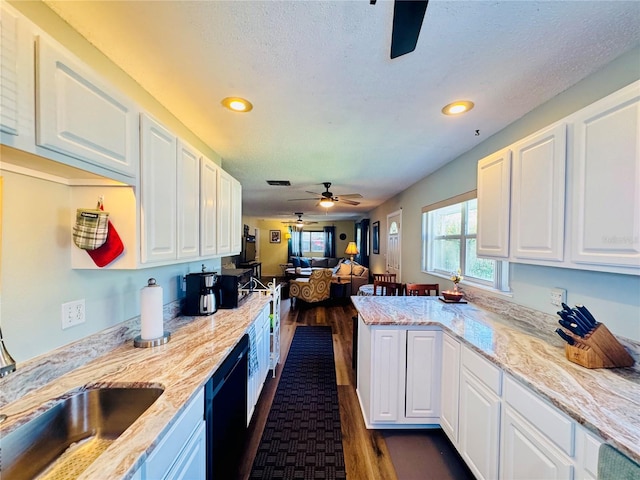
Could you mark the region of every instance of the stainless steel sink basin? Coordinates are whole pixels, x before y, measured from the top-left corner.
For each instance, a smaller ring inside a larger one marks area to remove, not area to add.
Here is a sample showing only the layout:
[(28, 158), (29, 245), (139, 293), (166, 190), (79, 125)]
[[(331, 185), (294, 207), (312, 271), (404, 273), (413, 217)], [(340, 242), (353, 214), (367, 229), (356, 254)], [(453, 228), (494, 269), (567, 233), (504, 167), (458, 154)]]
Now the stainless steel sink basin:
[(1, 454), (0, 459), (0, 477), (4, 480), (42, 478), (40, 479), (76, 478), (162, 394), (163, 389), (154, 387), (138, 387), (134, 388), (89, 388), (69, 395), (44, 412), (4, 437), (0, 439)]

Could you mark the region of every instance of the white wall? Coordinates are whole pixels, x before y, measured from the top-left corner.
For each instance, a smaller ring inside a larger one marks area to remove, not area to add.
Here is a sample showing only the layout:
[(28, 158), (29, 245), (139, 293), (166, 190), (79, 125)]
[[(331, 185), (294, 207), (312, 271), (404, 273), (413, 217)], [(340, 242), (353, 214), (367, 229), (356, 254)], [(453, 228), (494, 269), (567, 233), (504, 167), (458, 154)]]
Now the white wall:
[[(402, 249), (402, 282), (436, 281), (445, 286), (451, 286), (448, 280), (421, 273), (421, 207), (476, 189), (476, 166), (478, 160), (560, 119), (640, 78), (640, 48), (636, 48), (617, 59), (610, 64), (481, 143), (474, 148), (420, 181), (374, 210), (369, 215), (371, 222), (381, 221), (380, 254), (371, 256), (370, 261), (372, 272), (382, 272), (385, 268), (386, 237), (385, 233), (386, 215), (398, 209), (403, 210)], [(508, 299), (516, 303), (544, 312), (553, 314), (558, 309), (549, 303), (549, 289), (553, 287), (566, 288), (568, 304), (584, 304), (616, 334), (640, 341), (640, 277), (568, 269), (516, 264), (512, 264), (510, 272), (513, 297)]]

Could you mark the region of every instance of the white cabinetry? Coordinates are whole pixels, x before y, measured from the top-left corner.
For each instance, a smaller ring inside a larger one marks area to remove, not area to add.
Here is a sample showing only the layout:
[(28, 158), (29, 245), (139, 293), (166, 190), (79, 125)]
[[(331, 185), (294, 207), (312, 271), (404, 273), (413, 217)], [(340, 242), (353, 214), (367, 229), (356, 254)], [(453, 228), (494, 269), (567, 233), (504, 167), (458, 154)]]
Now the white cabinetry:
[(220, 168), (213, 161), (203, 156), (200, 163), (200, 255), (204, 257), (207, 256), (213, 256), (217, 254), (217, 235), (218, 227), (217, 223), (218, 215), (218, 179)]
[(574, 121), (574, 156), (571, 185), (573, 190), (572, 227), (573, 236), (571, 258), (575, 263), (624, 267), (640, 267), (640, 81), (635, 83), (577, 112)]
[(130, 177), (135, 177), (138, 169), (138, 112), (134, 102), (109, 85), (94, 72), (63, 48), (42, 35), (37, 40), (36, 125), (36, 141), (39, 146)]
[(230, 254), (232, 250), (231, 244), (232, 212), (231, 208), (232, 202), (232, 178), (226, 171), (220, 170), (218, 178), (218, 235), (217, 239), (218, 247), (218, 253), (226, 255)]
[(575, 455), (576, 465), (575, 480), (596, 480), (598, 476), (598, 469), (599, 449), (603, 442), (601, 439), (590, 433), (582, 426), (576, 424), (575, 437)]
[[(255, 349), (249, 352), (250, 360), (247, 390), (247, 424), (250, 422), (254, 409), (260, 395), (270, 367), (270, 323), (269, 318), (270, 308), (270, 304), (266, 304), (250, 328), (250, 343), (250, 349)], [(252, 357), (255, 357), (255, 362), (250, 361)], [(251, 337), (255, 337), (253, 342)], [(254, 363), (253, 367), (250, 365)]]
[(241, 252), (242, 246), (242, 187), (239, 181), (232, 177), (231, 180), (231, 223), (230, 222), (231, 230), (231, 254), (237, 254)]
[(206, 474), (206, 430), (204, 418), (204, 391), (202, 388), (193, 400), (186, 406), (185, 410), (149, 456), (142, 468), (142, 480), (205, 478)]
[(141, 119), (141, 235), (142, 240), (141, 251), (142, 263), (147, 263), (168, 260), (173, 260), (177, 258), (176, 232), (177, 206), (177, 186), (175, 177), (177, 165), (176, 153), (177, 145), (177, 139), (170, 131), (149, 116), (142, 114)]
[(477, 171), (478, 220), (477, 229), (477, 255), (506, 259), (509, 254), (509, 226), (510, 204), (511, 158), (511, 149), (504, 149), (479, 161)]
[(564, 221), (566, 142), (566, 124), (560, 123), (531, 136), (513, 146), (510, 240), (510, 256), (513, 261), (524, 261), (528, 259), (562, 261), (564, 252)]
[(367, 326), (360, 317), (358, 331), (358, 382), (357, 391), (366, 425), (370, 428), (387, 428), (399, 425), (420, 425), (429, 426), (439, 423), (440, 389), (441, 332), (436, 329), (411, 329)]
[(496, 479), (498, 475), (500, 447), (500, 418), (501, 402), (500, 398), (501, 386), (501, 370), (464, 346), (462, 350), (462, 365), (460, 381), (459, 424), (459, 450), (462, 457), (476, 477), (483, 480)]
[(177, 238), (178, 250), (177, 259), (197, 258), (200, 254), (200, 164), (201, 154), (185, 142), (178, 138), (177, 167)]
[(460, 342), (448, 334), (443, 333), (442, 338), (442, 353), (440, 419), (441, 427), (453, 444), (457, 446), (458, 440), (459, 390), (460, 372)]

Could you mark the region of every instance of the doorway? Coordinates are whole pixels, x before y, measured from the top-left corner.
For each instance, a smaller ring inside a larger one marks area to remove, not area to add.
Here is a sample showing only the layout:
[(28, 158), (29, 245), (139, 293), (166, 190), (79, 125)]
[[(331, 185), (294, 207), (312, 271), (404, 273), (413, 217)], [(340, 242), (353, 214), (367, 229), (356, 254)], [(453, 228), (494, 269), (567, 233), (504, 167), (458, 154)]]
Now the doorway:
[(388, 215), (387, 216), (387, 242), (386, 265), (386, 271), (389, 273), (395, 273), (398, 282), (401, 282), (401, 237), (402, 215), (402, 210), (399, 210)]

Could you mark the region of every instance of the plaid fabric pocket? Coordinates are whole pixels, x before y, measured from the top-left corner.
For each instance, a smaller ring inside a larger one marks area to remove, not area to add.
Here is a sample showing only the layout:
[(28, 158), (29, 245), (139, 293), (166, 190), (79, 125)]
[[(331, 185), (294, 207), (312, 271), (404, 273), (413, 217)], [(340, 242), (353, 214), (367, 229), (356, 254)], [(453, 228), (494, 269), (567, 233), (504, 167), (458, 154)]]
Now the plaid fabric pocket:
[(73, 236), (74, 242), (79, 248), (87, 250), (94, 250), (102, 246), (105, 242), (107, 238), (108, 228), (108, 212), (96, 209), (77, 209), (76, 222), (73, 231)]

